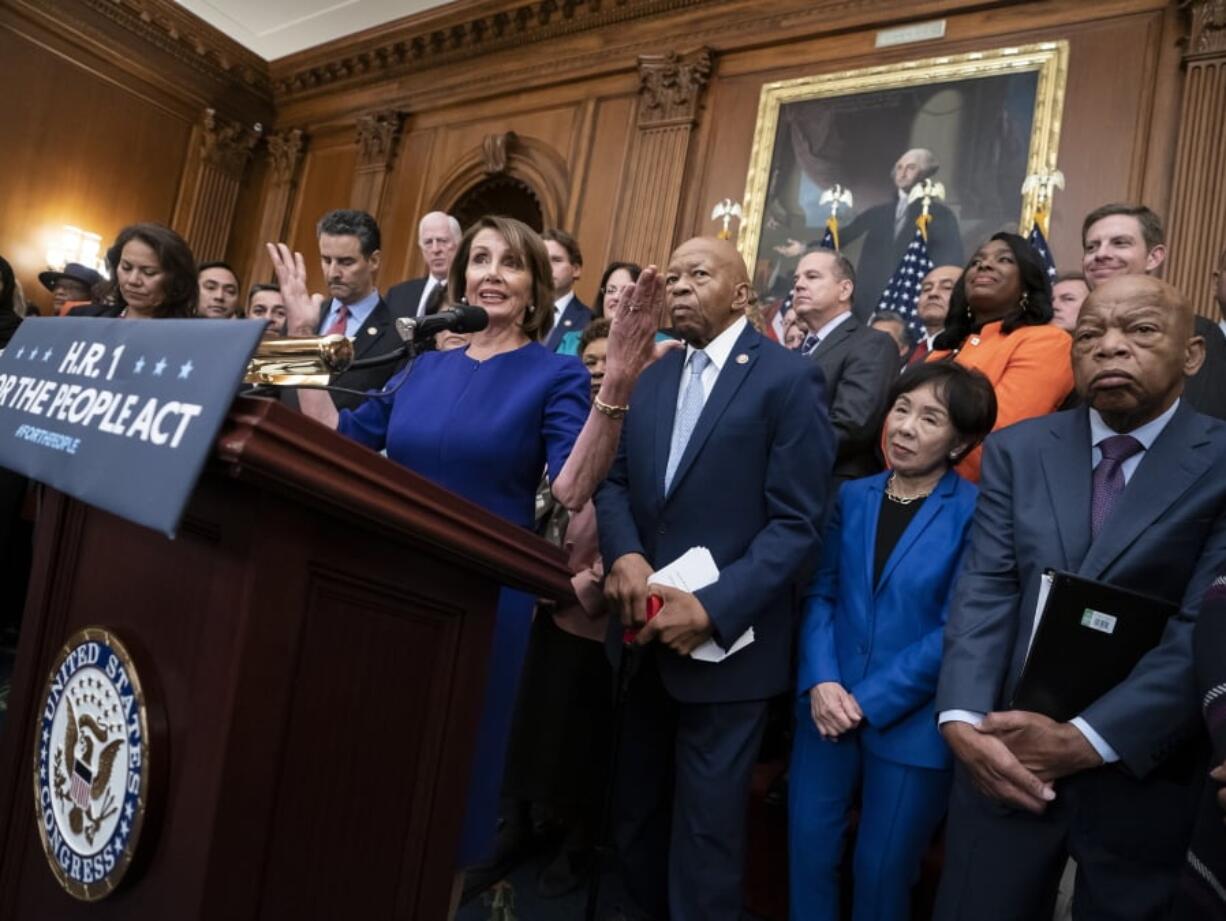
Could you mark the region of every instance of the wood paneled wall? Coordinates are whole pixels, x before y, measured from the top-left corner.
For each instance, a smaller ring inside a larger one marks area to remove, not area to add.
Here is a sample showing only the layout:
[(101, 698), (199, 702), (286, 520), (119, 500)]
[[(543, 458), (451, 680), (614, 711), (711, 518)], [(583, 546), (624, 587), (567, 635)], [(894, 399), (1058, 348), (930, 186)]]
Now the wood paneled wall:
[[(1080, 265), (1080, 219), (1089, 209), (1110, 200), (1140, 199), (1164, 214), (1170, 205), (1182, 86), (1181, 47), (1188, 26), (1174, 1), (1130, 0), (907, 4), (906, 19), (946, 18), (946, 38), (875, 51), (875, 32), (901, 18), (898, 3), (779, 3), (765, 16), (760, 5), (735, 1), (684, 6), (644, 19), (405, 74), (380, 79), (377, 74), (310, 89), (286, 90), (286, 75), (330, 58), (326, 49), (272, 65), (280, 125), (315, 133), (293, 204), (292, 244), (314, 256), (312, 221), (329, 208), (349, 205), (359, 118), (380, 108), (404, 112), (404, 131), (378, 215), (386, 239), (382, 287), (423, 271), (416, 247), (416, 219), (427, 210), (447, 204), (449, 175), (460, 161), (478, 156), (484, 139), (512, 132), (553, 153), (566, 171), (561, 224), (578, 236), (588, 266), (577, 289), (590, 302), (604, 263), (617, 257), (664, 261), (672, 245), (691, 234), (715, 232), (709, 210), (720, 198), (743, 198), (760, 90), (769, 81), (897, 61), (1060, 38), (1070, 42), (1070, 63), (1059, 149), (1068, 189), (1057, 195), (1051, 233), (1056, 262), (1064, 269)], [(662, 129), (643, 111), (653, 62), (672, 51), (689, 61), (710, 48), (711, 70), (692, 86), (692, 122)], [(541, 62), (535, 73), (524, 68), (529, 58)], [(343, 53), (355, 54), (354, 40), (345, 41)], [(370, 36), (371, 49), (387, 35)]]
[(259, 92), (237, 74), (230, 76), (208, 58), (210, 43), (227, 51), (231, 68), (247, 59), (221, 35), (199, 33), (200, 42), (189, 49), (150, 40), (170, 28), (185, 39), (197, 37), (172, 8), (160, 26), (148, 25), (122, 1), (77, 0), (69, 5), (41, 0), (7, 0), (0, 8), (0, 60), (4, 61), (5, 132), (0, 149), (0, 200), (4, 206), (0, 230), (0, 253), (11, 262), (27, 296), (45, 310), (51, 297), (37, 282), (37, 274), (46, 268), (46, 250), (65, 223), (102, 235), (104, 248), (122, 226), (144, 219), (172, 223), (190, 238), (193, 230), (211, 242), (215, 256), (223, 255), (233, 218), (221, 206), (240, 185), (222, 189), (209, 175), (187, 169), (195, 158), (204, 165), (226, 152), (215, 144), (205, 152), (207, 111), (213, 109), (213, 142), (223, 138), (227, 127), (270, 119), (272, 108), (269, 89)]

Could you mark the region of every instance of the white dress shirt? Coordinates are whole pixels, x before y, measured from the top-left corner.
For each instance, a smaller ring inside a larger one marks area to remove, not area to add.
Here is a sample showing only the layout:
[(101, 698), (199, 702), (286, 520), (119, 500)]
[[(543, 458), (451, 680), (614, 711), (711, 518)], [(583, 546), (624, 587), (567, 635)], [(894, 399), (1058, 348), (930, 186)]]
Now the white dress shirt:
[(1219, 324), (1219, 326), (1225, 336), (1226, 334), (1226, 318), (1222, 319)]
[(416, 309), (416, 317), (422, 317), (423, 316), (430, 298), (435, 288), (442, 284), (441, 280), (437, 279), (432, 275), (428, 275)]
[[(1094, 408), (1089, 409), (1089, 416), (1092, 452), (1091, 456), (1092, 468), (1097, 466), (1103, 456), (1099, 445), (1108, 438), (1120, 434), (1129, 434), (1141, 443), (1143, 449), (1121, 463), (1121, 472), (1126, 486), (1149, 449), (1177, 411), (1180, 402), (1178, 398), (1171, 407), (1160, 416), (1127, 433), (1119, 433), (1109, 427)], [(1110, 744), (1091, 726), (1080, 715), (1068, 721), (1081, 732), (1106, 764), (1120, 760), (1118, 754)], [(941, 712), (938, 716), (938, 725), (953, 721), (967, 722), (978, 726), (986, 716), (981, 712), (955, 709)]]
[(560, 298), (555, 301), (554, 309), (553, 328), (557, 328), (560, 324), (561, 320), (566, 308), (575, 297), (573, 290), (568, 292)]
[[(723, 367), (726, 363), (737, 340), (747, 324), (746, 318), (742, 316), (710, 342), (703, 350), (710, 360), (708, 364), (703, 370), (700, 379), (703, 389), (703, 406), (709, 397)], [(683, 370), (676, 406), (676, 412), (680, 412), (682, 393), (688, 379), (688, 374)], [(683, 369), (687, 369), (690, 357), (696, 349), (692, 346), (686, 346)]]
[(841, 313), (827, 322), (819, 329), (814, 334), (817, 338), (819, 344), (833, 331), (853, 315), (849, 310)]

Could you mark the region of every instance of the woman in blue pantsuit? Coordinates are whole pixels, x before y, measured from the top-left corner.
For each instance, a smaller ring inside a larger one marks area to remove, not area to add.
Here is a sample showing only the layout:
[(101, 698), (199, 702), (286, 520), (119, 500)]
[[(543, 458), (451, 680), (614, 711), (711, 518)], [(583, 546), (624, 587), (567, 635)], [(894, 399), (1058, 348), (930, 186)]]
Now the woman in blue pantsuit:
[(943, 628), (978, 492), (951, 468), (991, 430), (997, 409), (992, 387), (983, 375), (949, 362), (910, 367), (893, 385), (885, 426), (884, 448), (890, 471), (844, 484), (828, 526), (823, 561), (810, 587), (800, 631), (797, 728), (790, 773), (789, 830), (791, 917), (794, 921), (837, 921), (839, 914), (839, 871), (850, 809), (860, 791), (860, 814), (854, 860), (854, 921), (905, 921), (922, 854), (945, 813), (951, 778), (951, 755), (936, 729), (933, 702), (941, 658)]

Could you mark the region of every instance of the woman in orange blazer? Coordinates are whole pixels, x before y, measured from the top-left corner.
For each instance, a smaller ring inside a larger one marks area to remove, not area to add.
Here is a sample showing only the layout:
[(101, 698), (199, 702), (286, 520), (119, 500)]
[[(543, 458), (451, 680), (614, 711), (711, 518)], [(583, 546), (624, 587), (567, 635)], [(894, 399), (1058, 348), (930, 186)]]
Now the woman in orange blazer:
[[(984, 373), (994, 387), (998, 408), (995, 430), (1057, 410), (1073, 390), (1071, 359), (1072, 340), (1068, 333), (1050, 323), (1053, 315), (1050, 282), (1038, 254), (1024, 238), (1012, 233), (998, 233), (978, 249), (952, 291), (945, 330), (937, 339), (928, 361), (951, 360)], [(978, 483), (981, 448), (976, 448), (954, 469), (966, 479)]]

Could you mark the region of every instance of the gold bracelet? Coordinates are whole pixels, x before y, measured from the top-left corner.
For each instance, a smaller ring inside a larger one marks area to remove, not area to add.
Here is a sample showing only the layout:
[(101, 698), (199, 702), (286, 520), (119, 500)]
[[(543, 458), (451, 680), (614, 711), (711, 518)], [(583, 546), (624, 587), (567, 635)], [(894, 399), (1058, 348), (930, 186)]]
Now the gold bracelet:
[(610, 405), (603, 402), (597, 396), (593, 398), (593, 407), (599, 412), (614, 420), (619, 420), (625, 417), (630, 408), (629, 405), (622, 406)]

